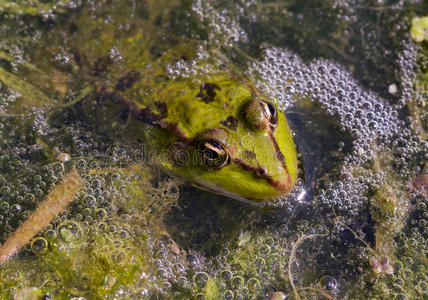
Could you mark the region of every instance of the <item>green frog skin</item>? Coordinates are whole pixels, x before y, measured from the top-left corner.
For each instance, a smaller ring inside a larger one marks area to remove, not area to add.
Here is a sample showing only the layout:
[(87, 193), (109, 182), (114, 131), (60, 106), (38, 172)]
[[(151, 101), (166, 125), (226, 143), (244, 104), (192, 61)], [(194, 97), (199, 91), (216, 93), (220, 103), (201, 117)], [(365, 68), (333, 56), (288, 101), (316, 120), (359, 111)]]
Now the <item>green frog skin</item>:
[(147, 84), (147, 80), (140, 80), (145, 76), (133, 73), (127, 76), (114, 88), (100, 88), (98, 92), (124, 107), (129, 117), (126, 135), (144, 142), (149, 157), (155, 159), (167, 173), (180, 177), (190, 184), (209, 191), (255, 204), (274, 200), (288, 195), (295, 184), (298, 171), (296, 150), (286, 118), (273, 102), (265, 97), (248, 83), (234, 77), (228, 72), (219, 72), (197, 80), (188, 78), (161, 80)]

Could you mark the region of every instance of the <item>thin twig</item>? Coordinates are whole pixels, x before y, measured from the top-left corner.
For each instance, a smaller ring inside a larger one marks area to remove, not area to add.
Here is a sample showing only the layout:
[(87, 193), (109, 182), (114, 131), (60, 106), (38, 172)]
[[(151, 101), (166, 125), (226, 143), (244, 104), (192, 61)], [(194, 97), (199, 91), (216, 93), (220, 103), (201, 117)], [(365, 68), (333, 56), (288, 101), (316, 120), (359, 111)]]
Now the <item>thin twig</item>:
[(319, 293), (327, 299), (329, 300), (333, 300), (335, 298), (329, 294), (324, 289), (312, 287), (308, 286), (308, 287), (299, 288), (298, 290), (311, 290), (315, 291)]
[(309, 235), (303, 235), (299, 237), (293, 246), (291, 251), (289, 260), (288, 265), (288, 275), (290, 282), (291, 287), (292, 287), (295, 299), (299, 300), (301, 299), (299, 295), (296, 287), (293, 280), (292, 273), (292, 265), (296, 258), (296, 252), (298, 248), (303, 241), (307, 239), (310, 239), (321, 236), (325, 236), (328, 234), (313, 234)]

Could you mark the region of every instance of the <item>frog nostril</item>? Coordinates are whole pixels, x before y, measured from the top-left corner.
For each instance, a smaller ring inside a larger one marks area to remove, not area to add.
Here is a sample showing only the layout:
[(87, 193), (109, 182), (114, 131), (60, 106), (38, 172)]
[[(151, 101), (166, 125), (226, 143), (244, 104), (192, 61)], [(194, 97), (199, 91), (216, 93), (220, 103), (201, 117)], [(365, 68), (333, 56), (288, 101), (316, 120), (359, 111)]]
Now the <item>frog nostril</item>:
[(267, 174), (267, 173), (266, 169), (259, 167), (255, 172), (256, 175), (258, 176), (262, 176), (266, 174)]

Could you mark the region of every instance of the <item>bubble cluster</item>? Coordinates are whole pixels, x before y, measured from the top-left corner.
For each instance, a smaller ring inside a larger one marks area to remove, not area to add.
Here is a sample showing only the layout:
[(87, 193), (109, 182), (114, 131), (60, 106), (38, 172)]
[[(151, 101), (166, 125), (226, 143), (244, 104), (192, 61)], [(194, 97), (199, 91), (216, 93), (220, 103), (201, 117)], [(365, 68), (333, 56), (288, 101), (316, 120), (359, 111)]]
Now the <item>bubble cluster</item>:
[(275, 99), (285, 109), (294, 103), (296, 99), (309, 97), (313, 101), (319, 102), (324, 110), (330, 114), (338, 116), (340, 121), (340, 125), (343, 130), (349, 130), (356, 139), (355, 145), (368, 148), (370, 144), (378, 139), (383, 140), (390, 138), (402, 128), (402, 121), (397, 119), (398, 112), (384, 100), (372, 93), (361, 90), (350, 74), (340, 66), (325, 60), (317, 60), (306, 66), (298, 56), (290, 52), (276, 48), (265, 50), (265, 59), (261, 62), (257, 62), (251, 66), (250, 72), (260, 75), (263, 80), (260, 84), (261, 88)]
[(224, 9), (218, 10), (214, 2), (210, 1), (202, 1), (198, 0), (193, 3), (192, 9), (200, 21), (204, 23), (209, 33), (209, 39), (212, 43), (212, 45), (216, 45), (222, 44), (229, 47), (239, 42), (245, 42), (248, 40), (247, 33), (241, 28), (237, 19), (230, 15), (232, 12), (238, 15), (243, 14), (245, 10), (245, 8), (239, 5), (234, 6), (236, 10), (230, 10)]
[(424, 101), (423, 98), (416, 88), (414, 88), (416, 76), (417, 64), (417, 58), (418, 46), (412, 43), (406, 43), (403, 52), (399, 56), (398, 61), (400, 65), (400, 75), (401, 93), (399, 101), (399, 105), (403, 106), (411, 102), (420, 103)]
[(198, 80), (198, 78), (202, 75), (208, 74), (217, 71), (213, 67), (213, 65), (207, 62), (210, 56), (204, 46), (199, 46), (194, 59), (189, 61), (179, 60), (175, 63), (167, 66), (167, 70), (168, 74), (172, 78), (190, 78)]

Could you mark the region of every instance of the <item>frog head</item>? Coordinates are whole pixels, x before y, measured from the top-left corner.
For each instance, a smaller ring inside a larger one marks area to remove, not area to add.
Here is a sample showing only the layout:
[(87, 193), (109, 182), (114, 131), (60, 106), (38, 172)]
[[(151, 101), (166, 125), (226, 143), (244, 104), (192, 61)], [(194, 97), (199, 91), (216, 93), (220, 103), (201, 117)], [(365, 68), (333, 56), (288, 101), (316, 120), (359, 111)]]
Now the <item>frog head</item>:
[(267, 98), (245, 81), (232, 77), (230, 73), (225, 72), (209, 75), (198, 80), (193, 78), (163, 79), (158, 82), (145, 84), (134, 84), (132, 88), (114, 96), (115, 100), (123, 104), (131, 114), (133, 121), (126, 132), (127, 136), (143, 141), (147, 149), (149, 161), (156, 161), (167, 172), (182, 178), (187, 182), (197, 187), (244, 201), (253, 203), (270, 201), (287, 195), (294, 186), (298, 174), (296, 150), (286, 118), (273, 101)]
[[(204, 79), (202, 84), (189, 80), (180, 80), (168, 83), (156, 92), (156, 108), (153, 104), (149, 116), (157, 116), (152, 123), (147, 139), (158, 160), (165, 170), (184, 179), (191, 184), (200, 188), (241, 200), (255, 202), (269, 201), (287, 195), (293, 187), (297, 176), (297, 155), (291, 132), (284, 115), (275, 104), (245, 82), (231, 78), (230, 74), (216, 74)], [(149, 117), (142, 115), (141, 119)]]

